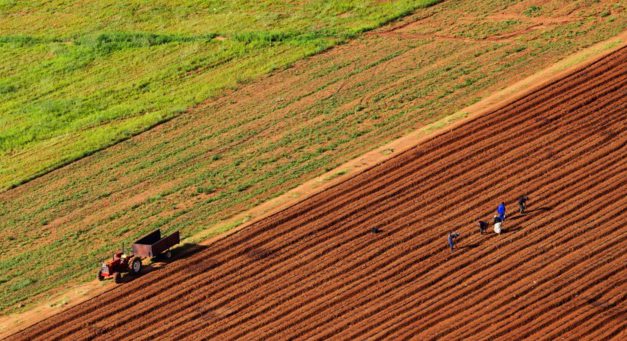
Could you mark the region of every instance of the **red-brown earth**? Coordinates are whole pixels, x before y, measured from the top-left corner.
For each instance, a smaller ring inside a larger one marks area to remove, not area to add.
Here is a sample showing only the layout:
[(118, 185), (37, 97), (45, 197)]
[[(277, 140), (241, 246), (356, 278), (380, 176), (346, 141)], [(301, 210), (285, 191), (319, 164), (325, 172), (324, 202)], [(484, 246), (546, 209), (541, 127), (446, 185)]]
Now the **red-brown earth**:
[[(208, 249), (159, 269), (13, 335), (10, 339), (183, 339), (410, 339), (586, 339), (625, 339), (626, 320), (627, 236), (625, 208), (627, 204), (626, 116), (627, 48), (622, 49), (497, 110), (475, 118), (361, 174), (212, 244)], [(479, 235), (476, 221), (491, 218), (499, 201), (506, 201), (510, 213), (502, 235)], [(527, 215), (515, 213), (515, 198), (523, 193), (531, 197)], [(447, 248), (445, 235), (453, 229), (463, 234), (454, 253)], [(382, 229), (381, 234), (370, 233), (373, 226)]]

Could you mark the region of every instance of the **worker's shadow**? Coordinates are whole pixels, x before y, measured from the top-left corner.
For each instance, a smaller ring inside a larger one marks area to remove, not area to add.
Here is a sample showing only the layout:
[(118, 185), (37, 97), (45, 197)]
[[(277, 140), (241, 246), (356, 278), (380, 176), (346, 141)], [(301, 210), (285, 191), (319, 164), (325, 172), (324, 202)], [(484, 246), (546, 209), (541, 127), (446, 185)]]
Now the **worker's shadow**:
[(502, 234), (507, 234), (516, 232), (522, 230), (522, 227), (520, 226), (515, 226), (508, 228), (504, 228), (502, 232)]
[(585, 298), (587, 303), (603, 310), (608, 310), (617, 307), (617, 303), (616, 302), (612, 302), (600, 300), (596, 298), (587, 298), (583, 297)]
[(530, 217), (552, 210), (552, 207), (544, 206), (531, 210), (527, 211), (523, 214), (518, 213), (518, 214), (512, 217), (508, 217), (505, 221), (517, 220), (522, 218), (526, 218)]
[(244, 251), (244, 255), (245, 255), (255, 260), (261, 260), (272, 257), (275, 252), (275, 251), (271, 249), (261, 248), (248, 248)]
[(472, 243), (474, 244), (469, 244), (462, 246), (461, 245), (458, 249), (462, 250), (465, 249), (473, 249), (478, 247), (479, 245), (480, 247), (480, 243)]

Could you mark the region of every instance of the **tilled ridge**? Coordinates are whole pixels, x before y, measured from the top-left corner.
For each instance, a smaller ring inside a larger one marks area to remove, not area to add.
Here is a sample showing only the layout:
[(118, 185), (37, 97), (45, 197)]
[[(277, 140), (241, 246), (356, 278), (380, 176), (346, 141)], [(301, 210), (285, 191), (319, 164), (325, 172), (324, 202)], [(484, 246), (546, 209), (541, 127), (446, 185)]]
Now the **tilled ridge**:
[[(495, 111), (476, 118), (455, 129), (435, 137), (405, 153), (215, 243), (207, 250), (170, 264), (166, 269), (151, 273), (13, 335), (10, 339), (182, 339), (285, 339), (289, 338), (318, 339), (465, 339), (558, 338), (565, 335), (587, 338), (612, 338), (624, 333), (627, 234), (624, 208), (627, 203), (626, 117), (627, 49), (622, 49)], [(513, 213), (516, 195), (528, 194), (532, 200), (528, 215), (510, 214), (504, 235), (479, 235), (475, 226), (478, 219), (490, 220), (497, 202), (505, 200)], [(445, 235), (450, 229), (462, 232), (458, 250), (452, 254), (446, 246)], [(379, 227), (383, 232), (372, 235), (370, 228)]]

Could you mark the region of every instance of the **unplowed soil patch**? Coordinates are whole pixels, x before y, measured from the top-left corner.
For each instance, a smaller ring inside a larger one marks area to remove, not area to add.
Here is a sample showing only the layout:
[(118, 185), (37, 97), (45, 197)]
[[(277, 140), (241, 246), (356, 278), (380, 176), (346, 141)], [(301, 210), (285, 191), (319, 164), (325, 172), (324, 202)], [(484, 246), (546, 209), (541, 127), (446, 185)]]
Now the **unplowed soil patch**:
[[(626, 113), (627, 47), (510, 104), (431, 139), (409, 151), (211, 245), (209, 249), (128, 283), (14, 335), (11, 339), (199, 339), (385, 339), (555, 339), (624, 339), (626, 326), (627, 221), (624, 209), (627, 205)], [(476, 221), (490, 218), (497, 203), (505, 200), (510, 211), (503, 235), (479, 235)], [(514, 214), (515, 197), (526, 193), (531, 199), (527, 215)], [(446, 247), (446, 234), (453, 229), (463, 234), (454, 253)], [(370, 232), (376, 226), (381, 233)]]

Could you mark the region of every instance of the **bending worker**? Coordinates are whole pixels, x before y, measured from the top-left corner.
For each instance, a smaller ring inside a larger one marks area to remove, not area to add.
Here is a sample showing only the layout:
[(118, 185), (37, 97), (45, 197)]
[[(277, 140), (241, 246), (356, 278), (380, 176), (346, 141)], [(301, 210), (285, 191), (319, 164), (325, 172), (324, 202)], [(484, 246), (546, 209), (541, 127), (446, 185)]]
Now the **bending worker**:
[(455, 239), (459, 237), (460, 235), (459, 233), (453, 232), (449, 232), (448, 237), (448, 243), (452, 253), (453, 251), (454, 253), (455, 243)]

